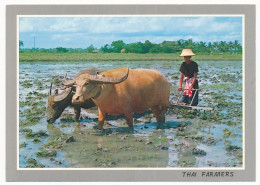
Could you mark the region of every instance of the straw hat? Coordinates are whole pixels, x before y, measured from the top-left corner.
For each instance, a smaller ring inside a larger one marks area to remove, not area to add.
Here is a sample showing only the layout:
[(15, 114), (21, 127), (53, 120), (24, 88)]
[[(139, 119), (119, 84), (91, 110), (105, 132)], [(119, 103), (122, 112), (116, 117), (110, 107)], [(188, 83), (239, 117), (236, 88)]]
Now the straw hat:
[(183, 49), (181, 54), (179, 55), (180, 57), (185, 56), (193, 56), (197, 55), (193, 53), (192, 49), (190, 49), (186, 48), (188, 49)]

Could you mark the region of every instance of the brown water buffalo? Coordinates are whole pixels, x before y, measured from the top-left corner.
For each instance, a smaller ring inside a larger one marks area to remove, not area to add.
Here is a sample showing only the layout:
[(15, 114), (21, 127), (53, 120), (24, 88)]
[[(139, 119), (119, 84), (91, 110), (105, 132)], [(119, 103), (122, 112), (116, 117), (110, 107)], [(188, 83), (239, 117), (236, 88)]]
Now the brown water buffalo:
[[(59, 95), (58, 90), (57, 88), (52, 96), (52, 92), (51, 91), (52, 87), (50, 87), (50, 90), (48, 100), (48, 104), (47, 121), (48, 123), (52, 123), (57, 119), (58, 119), (67, 106), (71, 106), (74, 108), (75, 118), (76, 121), (79, 120), (81, 109), (82, 108), (88, 109), (89, 108), (96, 106), (92, 99), (91, 98), (87, 99), (83, 102), (80, 104), (73, 105), (72, 102), (72, 97), (74, 93), (75, 89), (75, 87), (66, 87), (65, 85), (65, 90), (61, 93)], [(103, 72), (106, 70), (91, 68), (82, 71), (77, 74), (76, 77), (77, 77), (82, 74), (87, 74), (94, 75), (101, 72)]]
[(99, 117), (99, 129), (102, 130), (106, 114), (115, 116), (124, 114), (128, 125), (133, 130), (133, 113), (145, 113), (150, 107), (159, 124), (165, 122), (165, 117), (164, 115), (169, 105), (170, 86), (166, 78), (159, 72), (153, 69), (131, 69), (123, 67), (104, 72), (99, 75), (95, 75), (83, 74), (72, 80), (66, 82), (63, 84), (69, 87), (76, 86), (76, 91), (72, 99), (72, 104), (80, 104), (91, 97), (98, 107)]

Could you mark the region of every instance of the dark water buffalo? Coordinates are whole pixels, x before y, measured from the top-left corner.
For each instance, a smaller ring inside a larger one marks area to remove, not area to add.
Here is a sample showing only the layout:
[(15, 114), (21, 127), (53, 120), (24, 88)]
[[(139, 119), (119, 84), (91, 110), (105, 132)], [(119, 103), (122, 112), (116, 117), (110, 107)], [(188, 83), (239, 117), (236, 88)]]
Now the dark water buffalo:
[[(59, 93), (57, 88), (52, 96), (52, 92), (51, 92), (52, 87), (51, 85), (48, 100), (48, 106), (47, 121), (48, 123), (52, 123), (57, 119), (58, 119), (67, 106), (71, 106), (74, 108), (75, 118), (76, 121), (79, 120), (81, 108), (83, 108), (87, 109), (96, 106), (92, 99), (90, 98), (80, 104), (72, 104), (72, 99), (75, 89), (75, 87), (62, 87), (66, 89), (63, 92)], [(103, 72), (106, 70), (91, 68), (89, 69), (84, 70), (77, 74), (75, 78), (81, 75), (82, 74), (86, 74), (95, 75), (99, 73)]]
[(164, 114), (169, 106), (170, 85), (167, 80), (159, 71), (152, 69), (131, 69), (123, 67), (104, 72), (99, 75), (94, 75), (84, 74), (80, 75), (73, 80), (71, 80), (63, 83), (69, 87), (76, 87), (76, 91), (72, 99), (72, 103), (76, 104), (80, 104), (91, 98), (92, 98), (95, 103), (98, 107), (99, 117), (99, 129), (102, 129), (107, 114), (114, 116), (125, 115), (129, 127), (133, 130), (133, 113), (145, 113), (150, 107), (156, 118), (158, 123), (165, 123), (165, 118)]

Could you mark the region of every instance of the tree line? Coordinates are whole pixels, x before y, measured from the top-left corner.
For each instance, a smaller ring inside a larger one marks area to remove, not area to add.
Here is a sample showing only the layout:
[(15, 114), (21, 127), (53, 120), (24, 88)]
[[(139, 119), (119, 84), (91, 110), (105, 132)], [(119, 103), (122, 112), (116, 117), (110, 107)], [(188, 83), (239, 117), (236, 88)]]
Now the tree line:
[(109, 45), (107, 44), (101, 47), (100, 50), (105, 53), (160, 53), (179, 53), (182, 49), (187, 48), (191, 48), (194, 52), (199, 53), (221, 53), (225, 52), (238, 53), (242, 53), (242, 46), (237, 40), (228, 42), (224, 41), (216, 42), (208, 42), (208, 43), (200, 41), (201, 42), (195, 42), (191, 39), (185, 40), (181, 39), (177, 41), (163, 41), (162, 43), (158, 44), (152, 43), (148, 40), (147, 39), (144, 43), (140, 42), (125, 44), (122, 40), (114, 41)]
[[(34, 48), (33, 50), (43, 51), (48, 52), (57, 52), (61, 53), (72, 52), (85, 52), (94, 53), (98, 52), (109, 53), (179, 53), (184, 48), (191, 48), (196, 53), (203, 53), (207, 54), (214, 53), (242, 53), (242, 47), (238, 40), (233, 41), (205, 42), (199, 41), (201, 42), (195, 42), (191, 39), (185, 40), (181, 39), (176, 41), (164, 41), (158, 44), (150, 42), (151, 41), (147, 40), (143, 43), (142, 42), (138, 42), (126, 44), (122, 40), (114, 41), (110, 44), (106, 44), (98, 49), (91, 44), (88, 48), (66, 48), (60, 47), (48, 49), (40, 48)], [(23, 41), (19, 41), (20, 50), (23, 45)]]

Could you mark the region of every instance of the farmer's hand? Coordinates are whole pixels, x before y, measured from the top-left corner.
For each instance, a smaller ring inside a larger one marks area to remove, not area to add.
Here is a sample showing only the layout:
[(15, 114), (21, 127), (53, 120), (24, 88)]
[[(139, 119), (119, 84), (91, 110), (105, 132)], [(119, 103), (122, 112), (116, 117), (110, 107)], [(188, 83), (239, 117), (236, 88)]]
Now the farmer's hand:
[(178, 91), (182, 91), (182, 87), (180, 87), (179, 86)]

